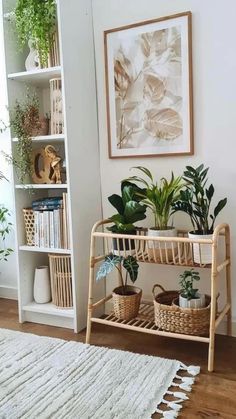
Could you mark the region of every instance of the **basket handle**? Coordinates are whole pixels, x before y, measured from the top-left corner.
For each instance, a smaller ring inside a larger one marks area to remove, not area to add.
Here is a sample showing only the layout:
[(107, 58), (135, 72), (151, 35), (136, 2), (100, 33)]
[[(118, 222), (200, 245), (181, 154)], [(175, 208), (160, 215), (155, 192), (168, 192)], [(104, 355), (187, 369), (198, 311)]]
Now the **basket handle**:
[(163, 292), (167, 292), (166, 291), (160, 284), (156, 284), (153, 286), (152, 293), (155, 300), (156, 295), (155, 292), (156, 288), (158, 288), (162, 290)]

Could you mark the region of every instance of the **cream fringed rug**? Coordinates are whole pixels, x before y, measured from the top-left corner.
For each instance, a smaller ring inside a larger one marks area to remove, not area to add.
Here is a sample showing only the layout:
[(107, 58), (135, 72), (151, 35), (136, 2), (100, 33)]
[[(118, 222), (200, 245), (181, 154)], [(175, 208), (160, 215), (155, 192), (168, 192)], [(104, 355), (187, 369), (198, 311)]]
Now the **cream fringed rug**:
[[(199, 367), (187, 367), (178, 361), (143, 355), (122, 351), (87, 345), (75, 342), (39, 336), (2, 329), (0, 329), (0, 419), (46, 419), (50, 418), (61, 419), (149, 419), (154, 412), (159, 412), (163, 418), (176, 418), (184, 400), (189, 399), (186, 392), (190, 392), (194, 380), (193, 376), (199, 374)], [(186, 370), (188, 377), (182, 378), (177, 374), (179, 370)], [(157, 407), (161, 402), (166, 404), (166, 409), (161, 410)], [(170, 395), (172, 402), (167, 402), (164, 398), (166, 394)], [(175, 392), (168, 391), (169, 387), (174, 384)]]

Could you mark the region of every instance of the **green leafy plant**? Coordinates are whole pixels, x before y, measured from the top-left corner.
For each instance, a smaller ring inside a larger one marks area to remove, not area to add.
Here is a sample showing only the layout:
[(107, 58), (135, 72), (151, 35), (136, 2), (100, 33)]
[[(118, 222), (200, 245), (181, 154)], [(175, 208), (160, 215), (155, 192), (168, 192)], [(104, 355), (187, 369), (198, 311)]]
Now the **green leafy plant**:
[(137, 193), (143, 191), (135, 185), (129, 182), (121, 182), (121, 196), (115, 194), (111, 195), (108, 199), (112, 206), (117, 210), (118, 214), (113, 215), (108, 219), (115, 224), (108, 228), (108, 230), (114, 233), (120, 233), (127, 234), (135, 231), (135, 227), (134, 223), (142, 220), (146, 218), (146, 206), (140, 203), (140, 198)]
[[(127, 292), (126, 288), (129, 277), (133, 284), (137, 279), (139, 266), (137, 262), (136, 258), (130, 255), (126, 257), (121, 256), (117, 256), (111, 253), (111, 254), (107, 255), (104, 260), (96, 274), (96, 281), (100, 280), (104, 278), (116, 268), (119, 273), (120, 278), (122, 286), (122, 294), (126, 296)], [(124, 278), (122, 271), (122, 265), (126, 272)]]
[(56, 5), (55, 0), (17, 0), (15, 11), (15, 23), (18, 36), (21, 45), (24, 46), (29, 39), (33, 41), (34, 47), (38, 51), (40, 63), (45, 66), (48, 60), (48, 55), (52, 43), (56, 25)]
[(200, 279), (199, 273), (193, 270), (192, 268), (191, 270), (186, 270), (180, 275), (180, 279), (179, 283), (181, 287), (180, 293), (182, 297), (186, 298), (189, 300), (197, 298), (197, 294), (198, 290), (199, 289), (193, 288), (193, 282), (195, 281), (199, 281)]
[(183, 186), (183, 183), (181, 177), (175, 177), (172, 171), (170, 182), (165, 178), (160, 178), (159, 184), (154, 180), (152, 174), (147, 168), (140, 166), (133, 168), (140, 171), (145, 174), (149, 181), (147, 181), (141, 177), (137, 176), (132, 176), (127, 180), (130, 181), (138, 182), (144, 185), (146, 187), (141, 192), (137, 191), (136, 194), (142, 199), (142, 203), (146, 205), (150, 209), (153, 214), (154, 218), (154, 228), (158, 230), (165, 230), (169, 228), (169, 221), (172, 211), (172, 206), (180, 197), (180, 192)]
[(214, 209), (213, 213), (211, 213), (211, 205), (214, 194), (214, 187), (211, 183), (209, 187), (206, 186), (208, 180), (207, 175), (209, 168), (205, 168), (203, 164), (202, 164), (196, 168), (196, 169), (190, 166), (186, 166), (186, 170), (184, 171), (183, 178), (187, 184), (185, 190), (180, 191), (180, 199), (173, 203), (173, 212), (181, 211), (187, 213), (190, 218), (195, 234), (212, 234), (214, 230), (214, 226), (216, 218), (220, 212), (225, 206), (227, 202), (227, 198), (220, 200)]
[(32, 174), (32, 141), (31, 137), (35, 130), (40, 127), (39, 114), (39, 104), (37, 96), (35, 94), (31, 94), (27, 92), (25, 101), (20, 103), (17, 99), (12, 109), (9, 110), (10, 122), (10, 126), (18, 140), (16, 144), (16, 149), (13, 157), (9, 155), (4, 153), (5, 156), (8, 162), (13, 164), (15, 166), (17, 175), (21, 183), (25, 183), (25, 179)]
[(0, 261), (2, 260), (7, 261), (8, 256), (14, 251), (10, 248), (6, 248), (5, 245), (5, 241), (8, 234), (10, 233), (12, 224), (8, 220), (8, 216), (10, 215), (8, 209), (3, 206), (0, 206), (0, 243), (1, 241), (0, 250)]

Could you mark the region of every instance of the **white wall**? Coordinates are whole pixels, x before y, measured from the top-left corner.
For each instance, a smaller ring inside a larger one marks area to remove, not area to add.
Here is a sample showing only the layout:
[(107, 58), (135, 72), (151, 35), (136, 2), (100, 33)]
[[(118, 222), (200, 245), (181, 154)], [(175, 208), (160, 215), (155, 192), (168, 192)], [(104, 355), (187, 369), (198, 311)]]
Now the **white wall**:
[[(204, 2), (197, 0), (93, 0), (94, 35), (97, 78), (100, 143), (101, 175), (104, 218), (114, 213), (107, 200), (108, 195), (119, 191), (120, 180), (130, 175), (129, 169), (133, 166), (142, 165), (147, 166), (157, 177), (168, 176), (173, 168), (175, 175), (181, 174), (186, 164), (196, 165), (203, 162), (210, 167), (210, 177), (216, 189), (216, 199), (228, 196), (228, 205), (217, 220), (229, 222), (232, 228), (232, 255), (234, 255), (236, 244), (235, 212), (236, 204), (235, 184), (236, 174), (235, 156), (236, 152), (236, 141), (235, 137), (236, 127), (235, 95), (236, 89), (236, 57), (235, 50), (236, 28), (235, 22), (236, 10), (236, 0), (227, 0), (227, 8), (222, 0), (209, 0)], [(194, 135), (195, 151), (194, 156), (186, 157), (139, 158), (110, 160), (108, 157), (106, 115), (103, 30), (112, 28), (149, 19), (157, 18), (189, 10), (193, 13), (193, 78), (194, 100)], [(160, 282), (169, 288), (174, 286), (173, 279), (177, 278), (178, 272), (173, 268), (151, 266), (142, 270), (141, 286), (144, 290), (145, 296), (150, 296), (150, 291), (154, 282)], [(186, 226), (187, 219), (176, 215), (175, 222), (178, 226)], [(235, 296), (236, 282), (234, 277), (236, 272), (236, 261), (233, 257), (233, 295)], [(209, 289), (206, 270), (203, 274), (202, 289)], [(236, 318), (236, 297), (235, 297), (233, 314)]]
[[(10, 134), (8, 129), (7, 131), (0, 135), (0, 172), (1, 170), (10, 182), (0, 181), (0, 204), (4, 204), (10, 211), (12, 215), (9, 221), (13, 222), (13, 193), (11, 181), (12, 173), (12, 168), (7, 163), (1, 152), (4, 151), (9, 154), (10, 150)], [(3, 261), (0, 261), (0, 296), (12, 298), (16, 298), (17, 294), (16, 262), (16, 256), (14, 252), (9, 258), (7, 262)], [(3, 36), (2, 15), (1, 6), (2, 8), (2, 3), (0, 3), (0, 50), (1, 54), (0, 63), (0, 120), (7, 122), (8, 115), (7, 114), (7, 93), (5, 69), (5, 60)], [(6, 246), (14, 249), (15, 246), (14, 231), (13, 229), (6, 242)]]

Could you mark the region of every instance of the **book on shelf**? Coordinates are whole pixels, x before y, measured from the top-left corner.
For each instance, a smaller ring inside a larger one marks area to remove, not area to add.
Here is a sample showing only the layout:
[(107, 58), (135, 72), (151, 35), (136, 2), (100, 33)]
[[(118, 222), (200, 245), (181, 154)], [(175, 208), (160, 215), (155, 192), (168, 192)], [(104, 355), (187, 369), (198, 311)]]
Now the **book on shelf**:
[(61, 197), (49, 197), (36, 200), (32, 202), (32, 208), (34, 212), (34, 236), (35, 246), (47, 248), (68, 249), (70, 248), (69, 226), (68, 211), (68, 206), (67, 193), (63, 193)]

